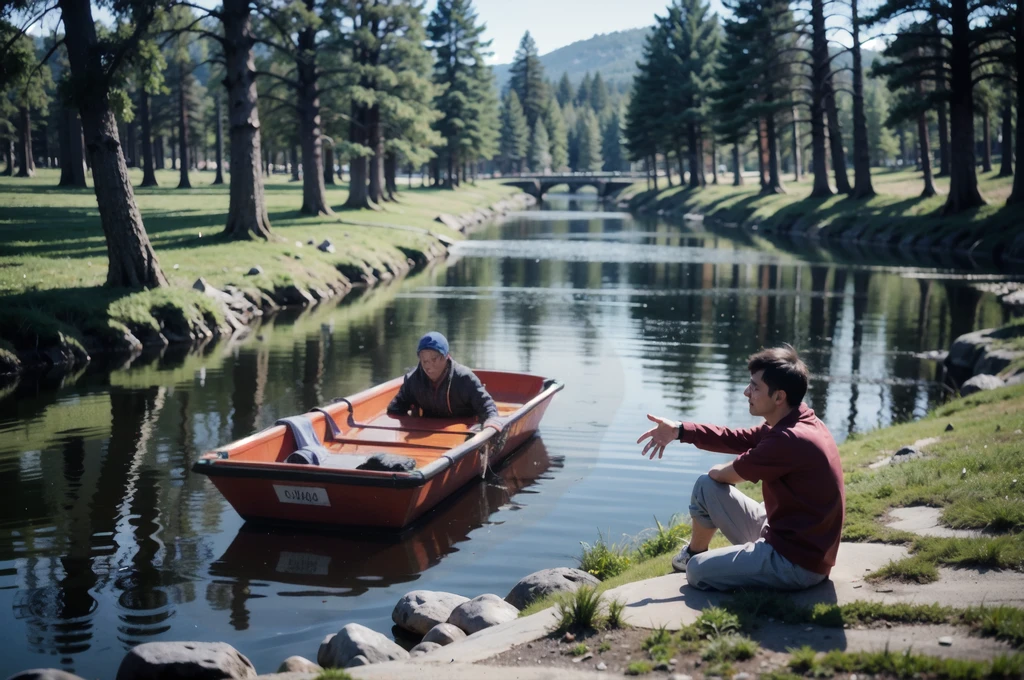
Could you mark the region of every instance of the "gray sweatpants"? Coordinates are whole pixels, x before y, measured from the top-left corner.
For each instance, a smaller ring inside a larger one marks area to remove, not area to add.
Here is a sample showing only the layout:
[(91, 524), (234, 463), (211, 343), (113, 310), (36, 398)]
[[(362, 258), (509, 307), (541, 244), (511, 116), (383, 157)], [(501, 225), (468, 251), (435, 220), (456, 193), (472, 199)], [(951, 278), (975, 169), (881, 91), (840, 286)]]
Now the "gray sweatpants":
[(693, 555), (687, 564), (686, 571), (688, 583), (698, 589), (731, 590), (742, 587), (760, 587), (784, 590), (799, 590), (813, 586), (825, 580), (828, 576), (810, 571), (791, 562), (764, 541), (768, 525), (764, 503), (756, 502), (739, 491), (732, 485), (716, 482), (705, 474), (697, 479), (691, 496), (690, 511), (694, 523), (707, 528), (717, 528), (734, 545)]

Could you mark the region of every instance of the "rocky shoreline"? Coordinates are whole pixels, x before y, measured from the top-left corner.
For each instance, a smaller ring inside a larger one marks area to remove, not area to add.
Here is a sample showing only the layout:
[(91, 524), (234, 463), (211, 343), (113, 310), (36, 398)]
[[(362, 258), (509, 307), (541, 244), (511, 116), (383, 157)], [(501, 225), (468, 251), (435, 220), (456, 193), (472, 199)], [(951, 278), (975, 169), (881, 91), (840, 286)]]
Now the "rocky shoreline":
[[(426, 248), (398, 247), (404, 257), (385, 260), (379, 265), (364, 261), (360, 263), (339, 263), (335, 268), (337, 276), (306, 286), (290, 283), (266, 289), (225, 286), (223, 290), (214, 287), (201, 277), (191, 286), (205, 298), (192, 310), (169, 305), (150, 310), (159, 324), (113, 322), (100, 333), (68, 328), (58, 332), (46, 343), (24, 346), (0, 344), (0, 386), (13, 382), (26, 373), (46, 371), (68, 373), (81, 369), (96, 355), (124, 356), (129, 361), (145, 350), (160, 349), (173, 345), (201, 346), (212, 340), (245, 334), (264, 319), (286, 308), (310, 307), (329, 300), (339, 301), (355, 289), (372, 287), (382, 282), (401, 278), (447, 256), (452, 240), (432, 231), (410, 227), (391, 227), (420, 232), (431, 238)], [(465, 234), (496, 217), (534, 205), (536, 199), (524, 193), (516, 193), (487, 207), (458, 215), (439, 214), (434, 221)], [(328, 238), (317, 245), (312, 240), (307, 244), (327, 253), (335, 253), (335, 246)], [(258, 276), (263, 270), (255, 264), (246, 276)], [(389, 228), (375, 225), (368, 228)]]

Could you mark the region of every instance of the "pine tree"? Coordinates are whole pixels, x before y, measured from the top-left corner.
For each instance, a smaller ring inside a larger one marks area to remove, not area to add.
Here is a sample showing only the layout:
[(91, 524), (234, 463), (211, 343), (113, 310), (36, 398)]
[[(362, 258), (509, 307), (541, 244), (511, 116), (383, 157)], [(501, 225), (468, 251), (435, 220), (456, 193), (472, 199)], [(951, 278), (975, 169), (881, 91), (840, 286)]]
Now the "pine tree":
[(501, 156), (507, 172), (522, 172), (530, 141), (529, 137), (530, 130), (517, 94), (514, 89), (510, 89), (505, 98), (502, 114), (501, 137)]
[(624, 171), (629, 168), (624, 156), (621, 140), (621, 115), (616, 109), (609, 117), (603, 128), (602, 135), (602, 154), (604, 161), (603, 169), (610, 172)]
[[(442, 116), (435, 126), (446, 142), (440, 150), (440, 162), (446, 169), (443, 185), (451, 189), (456, 182), (461, 163), (481, 157), (479, 131), (493, 130), (497, 105), (492, 93), (490, 71), (484, 62), (490, 42), (481, 39), (485, 27), (478, 18), (470, 0), (440, 0), (430, 17), (427, 31), (431, 46), (436, 56), (434, 67), (434, 81), (441, 89), (434, 103)], [(490, 124), (480, 125), (490, 112)]]
[(578, 147), (575, 171), (580, 172), (599, 172), (603, 166), (603, 160), (601, 151), (602, 141), (599, 125), (593, 112), (588, 109), (583, 109), (580, 113), (577, 123), (577, 141)]
[(574, 97), (571, 81), (570, 81), (567, 73), (563, 73), (557, 88), (556, 95), (559, 106), (564, 106), (570, 102)]
[(531, 137), (529, 152), (529, 167), (532, 172), (547, 173), (551, 168), (551, 163), (550, 142), (544, 120), (539, 120)]
[(591, 105), (592, 79), (590, 74), (588, 71), (581, 81), (574, 98), (574, 103), (576, 107), (580, 108)]
[(600, 72), (597, 72), (591, 84), (589, 103), (594, 112), (600, 116), (605, 110), (609, 103), (609, 96), (608, 89), (602, 77)]
[(543, 67), (540, 61), (535, 43), (529, 32), (526, 32), (521, 40), (511, 68), (510, 88), (515, 92), (525, 115), (530, 129), (534, 128), (537, 120), (543, 111), (547, 100), (547, 89), (544, 77)]
[(568, 150), (569, 143), (566, 123), (557, 100), (552, 96), (548, 101), (544, 116), (544, 121), (550, 142), (551, 168), (556, 172), (564, 171), (568, 166), (569, 159)]
[(31, 177), (35, 175), (34, 154), (32, 144), (33, 112), (45, 114), (45, 108), (49, 103), (48, 91), (53, 89), (52, 76), (49, 67), (35, 68), (37, 61), (33, 42), (28, 36), (22, 35), (13, 40), (9, 55), (4, 55), (3, 60), (11, 64), (12, 74), (16, 69), (17, 75), (11, 78), (5, 94), (13, 114), (9, 118), (12, 135), (16, 131), (18, 142), (17, 154), (19, 161), (18, 177)]

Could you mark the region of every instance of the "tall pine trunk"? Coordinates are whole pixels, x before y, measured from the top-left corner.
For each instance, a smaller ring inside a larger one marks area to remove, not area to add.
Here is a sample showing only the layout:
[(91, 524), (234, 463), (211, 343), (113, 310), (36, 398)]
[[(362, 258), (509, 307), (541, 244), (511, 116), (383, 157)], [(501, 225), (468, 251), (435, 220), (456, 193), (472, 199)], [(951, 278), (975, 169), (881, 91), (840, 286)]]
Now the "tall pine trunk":
[(956, 214), (985, 204), (978, 189), (974, 145), (974, 116), (971, 56), (971, 30), (969, 18), (968, 0), (950, 0), (951, 47), (950, 60), (951, 79), (950, 100), (951, 145), (950, 190), (942, 212), (946, 215)]
[(794, 181), (798, 183), (801, 179), (802, 162), (801, 155), (801, 147), (797, 108), (795, 105), (792, 109), (792, 150), (794, 166)]
[(372, 151), (369, 166), (369, 197), (372, 202), (378, 204), (385, 200), (384, 191), (384, 170), (383, 166), (384, 152), (384, 140), (382, 131), (380, 105), (375, 103), (369, 110), (369, 146)]
[(741, 156), (738, 142), (734, 143), (732, 152), (734, 168), (733, 171), (734, 176), (733, 179), (733, 186), (740, 186), (744, 184), (741, 163)]
[(759, 167), (759, 184), (763, 193), (769, 184), (767, 164), (768, 164), (767, 155), (768, 151), (767, 144), (767, 134), (765, 122), (763, 118), (758, 118), (757, 123), (757, 148)]
[(711, 140), (711, 166), (713, 182), (716, 186), (719, 182), (718, 177), (718, 163), (717, 142), (713, 134)]
[(224, 183), (223, 170), (223, 123), (222, 100), (222, 94), (218, 92), (215, 98), (215, 151), (216, 175), (212, 185), (220, 185)]
[(222, 43), (224, 51), (226, 74), (224, 82), (227, 89), (231, 168), (229, 210), (224, 233), (236, 239), (244, 239), (253, 237), (270, 238), (271, 226), (267, 212), (263, 181), (260, 170), (261, 156), (260, 123), (258, 115), (257, 95), (252, 48), (254, 43), (251, 22), (249, 0), (223, 0), (224, 39)]
[[(363, 209), (371, 207), (367, 190), (368, 159), (364, 154), (354, 155), (349, 160), (350, 170), (349, 195), (344, 207), (355, 209)], [(351, 106), (352, 110), (350, 127), (350, 142), (354, 145), (367, 146), (366, 125), (368, 116), (367, 107), (354, 102)]]
[(139, 99), (141, 124), (143, 167), (144, 174), (141, 187), (157, 186), (158, 184), (155, 173), (152, 144), (149, 95), (144, 88), (140, 88), (140, 94)]
[(991, 132), (991, 116), (989, 106), (986, 104), (982, 112), (983, 136), (983, 146), (982, 171), (988, 173), (992, 171), (992, 155)]
[(1002, 116), (1001, 166), (998, 177), (1008, 177), (1013, 175), (1013, 139), (1012, 105), (1009, 91), (1008, 90)]
[(688, 138), (690, 175), (688, 184), (692, 188), (699, 188), (704, 184), (703, 180), (702, 157), (699, 140), (699, 133), (697, 124), (691, 122), (688, 126)]
[[(298, 85), (299, 131), (302, 150), (303, 178), (303, 202), (300, 211), (308, 215), (330, 215), (334, 213), (327, 204), (324, 171), (318, 77), (316, 65), (316, 28), (307, 25), (298, 35), (298, 53), (300, 57), (296, 63)], [(307, 12), (315, 14), (314, 0), (305, 0)]]
[(864, 106), (864, 93), (862, 61), (859, 33), (860, 25), (857, 0), (851, 0), (853, 91), (853, 141), (854, 185), (852, 197), (856, 199), (865, 199), (876, 195), (872, 184), (870, 168), (870, 150)]
[[(1014, 174), (1013, 184), (1011, 193), (1007, 200), (1007, 205), (1024, 203), (1024, 173), (1019, 168), (1024, 159), (1024, 78), (1018, 76), (1016, 85), (1017, 122), (1016, 129), (1017, 133), (1016, 140), (1016, 156), (1018, 167), (1018, 172)], [(1018, 6), (1015, 23), (1015, 36), (1024, 36), (1024, 12)], [(1024, 74), (1024, 49), (1016, 49), (1015, 54), (1015, 65), (1017, 74)]]
[(848, 178), (846, 160), (832, 76), (829, 74), (826, 83), (825, 109), (828, 126), (828, 136), (837, 192), (841, 194), (849, 194), (852, 190)]
[(937, 113), (939, 141), (939, 171), (937, 176), (942, 177), (950, 176), (950, 141), (948, 109), (949, 105), (948, 89), (946, 79), (947, 73), (944, 64), (948, 62), (948, 56), (943, 45), (945, 38), (941, 33), (937, 24), (934, 20), (929, 26), (929, 30), (936, 45), (934, 55), (941, 66), (936, 70), (935, 87), (939, 104)]
[(6, 163), (4, 171), (2, 174), (9, 177), (14, 175), (15, 156), (13, 140), (9, 137), (5, 137), (3, 140), (3, 145)]
[(115, 287), (150, 288), (168, 285), (150, 242), (134, 197), (117, 132), (116, 121), (109, 103), (108, 82), (101, 59), (90, 0), (59, 0), (71, 73), (76, 82), (90, 86), (76, 88), (78, 99), (75, 103), (80, 113), (93, 174), (94, 186), (108, 253), (107, 285)]
[[(768, 176), (768, 183), (761, 189), (761, 194), (781, 194), (786, 192), (781, 180), (781, 176), (779, 170), (779, 158), (776, 129), (774, 117), (770, 115), (764, 119), (765, 135), (767, 139), (768, 160), (767, 158)], [(771, 97), (769, 96), (767, 101), (771, 102)]]
[(397, 158), (393, 152), (387, 152), (384, 157), (384, 170), (385, 188), (388, 200), (394, 201), (397, 200), (395, 194), (398, 192), (396, 179), (397, 169)]
[(327, 185), (336, 186), (336, 181), (334, 171), (334, 153), (333, 146), (329, 145), (323, 145), (324, 161), (323, 174), (325, 186)]
[[(937, 195), (933, 180), (931, 162), (931, 154), (927, 116), (925, 112), (918, 113), (918, 134), (920, 146), (921, 162), (921, 167), (923, 174), (924, 184), (924, 188), (921, 195), (922, 199)], [(921, 85), (919, 81), (918, 85), (919, 89)]]
[(178, 138), (179, 174), (179, 189), (191, 189), (189, 174), (189, 134), (188, 113), (185, 94), (186, 78), (183, 67), (181, 66), (179, 75), (178, 100), (179, 108), (178, 112), (179, 116), (178, 120), (179, 132)]
[(73, 106), (69, 104), (62, 104), (60, 112), (59, 136), (61, 175), (58, 186), (83, 187), (87, 186), (81, 123)]
[(297, 143), (292, 143), (290, 147), (289, 163), (291, 170), (291, 182), (296, 182), (300, 181), (301, 177), (299, 166), (299, 148)]
[(830, 67), (823, 4), (825, 0), (811, 0), (812, 56), (810, 104), (812, 146), (812, 169), (814, 180), (811, 194), (812, 198), (829, 197), (833, 193), (828, 181), (828, 173), (826, 165), (825, 133), (824, 122), (824, 107), (826, 95), (826, 82)]
[(651, 165), (653, 181), (654, 189), (655, 193), (659, 191), (658, 181), (657, 158), (657, 153), (655, 152), (651, 157)]
[(28, 106), (18, 106), (19, 123), (18, 127), (19, 135), (19, 157), (20, 163), (17, 177), (33, 177), (35, 173), (35, 169), (32, 150), (31, 129), (31, 114)]
[(164, 143), (162, 135), (156, 135), (154, 139), (154, 143), (153, 147), (154, 151), (154, 157), (155, 167), (158, 169), (165, 169)]

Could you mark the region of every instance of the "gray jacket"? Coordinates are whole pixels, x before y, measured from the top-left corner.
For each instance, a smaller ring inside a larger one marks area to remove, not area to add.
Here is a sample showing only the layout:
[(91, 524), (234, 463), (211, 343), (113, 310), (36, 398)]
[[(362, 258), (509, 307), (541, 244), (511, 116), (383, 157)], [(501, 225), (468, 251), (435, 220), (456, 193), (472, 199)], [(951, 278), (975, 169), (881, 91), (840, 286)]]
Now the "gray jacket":
[(406, 375), (402, 387), (387, 408), (388, 413), (407, 414), (414, 408), (420, 408), (424, 417), (447, 418), (475, 417), (481, 422), (499, 415), (494, 401), (475, 374), (466, 367), (449, 358), (448, 370), (436, 388), (419, 365)]

